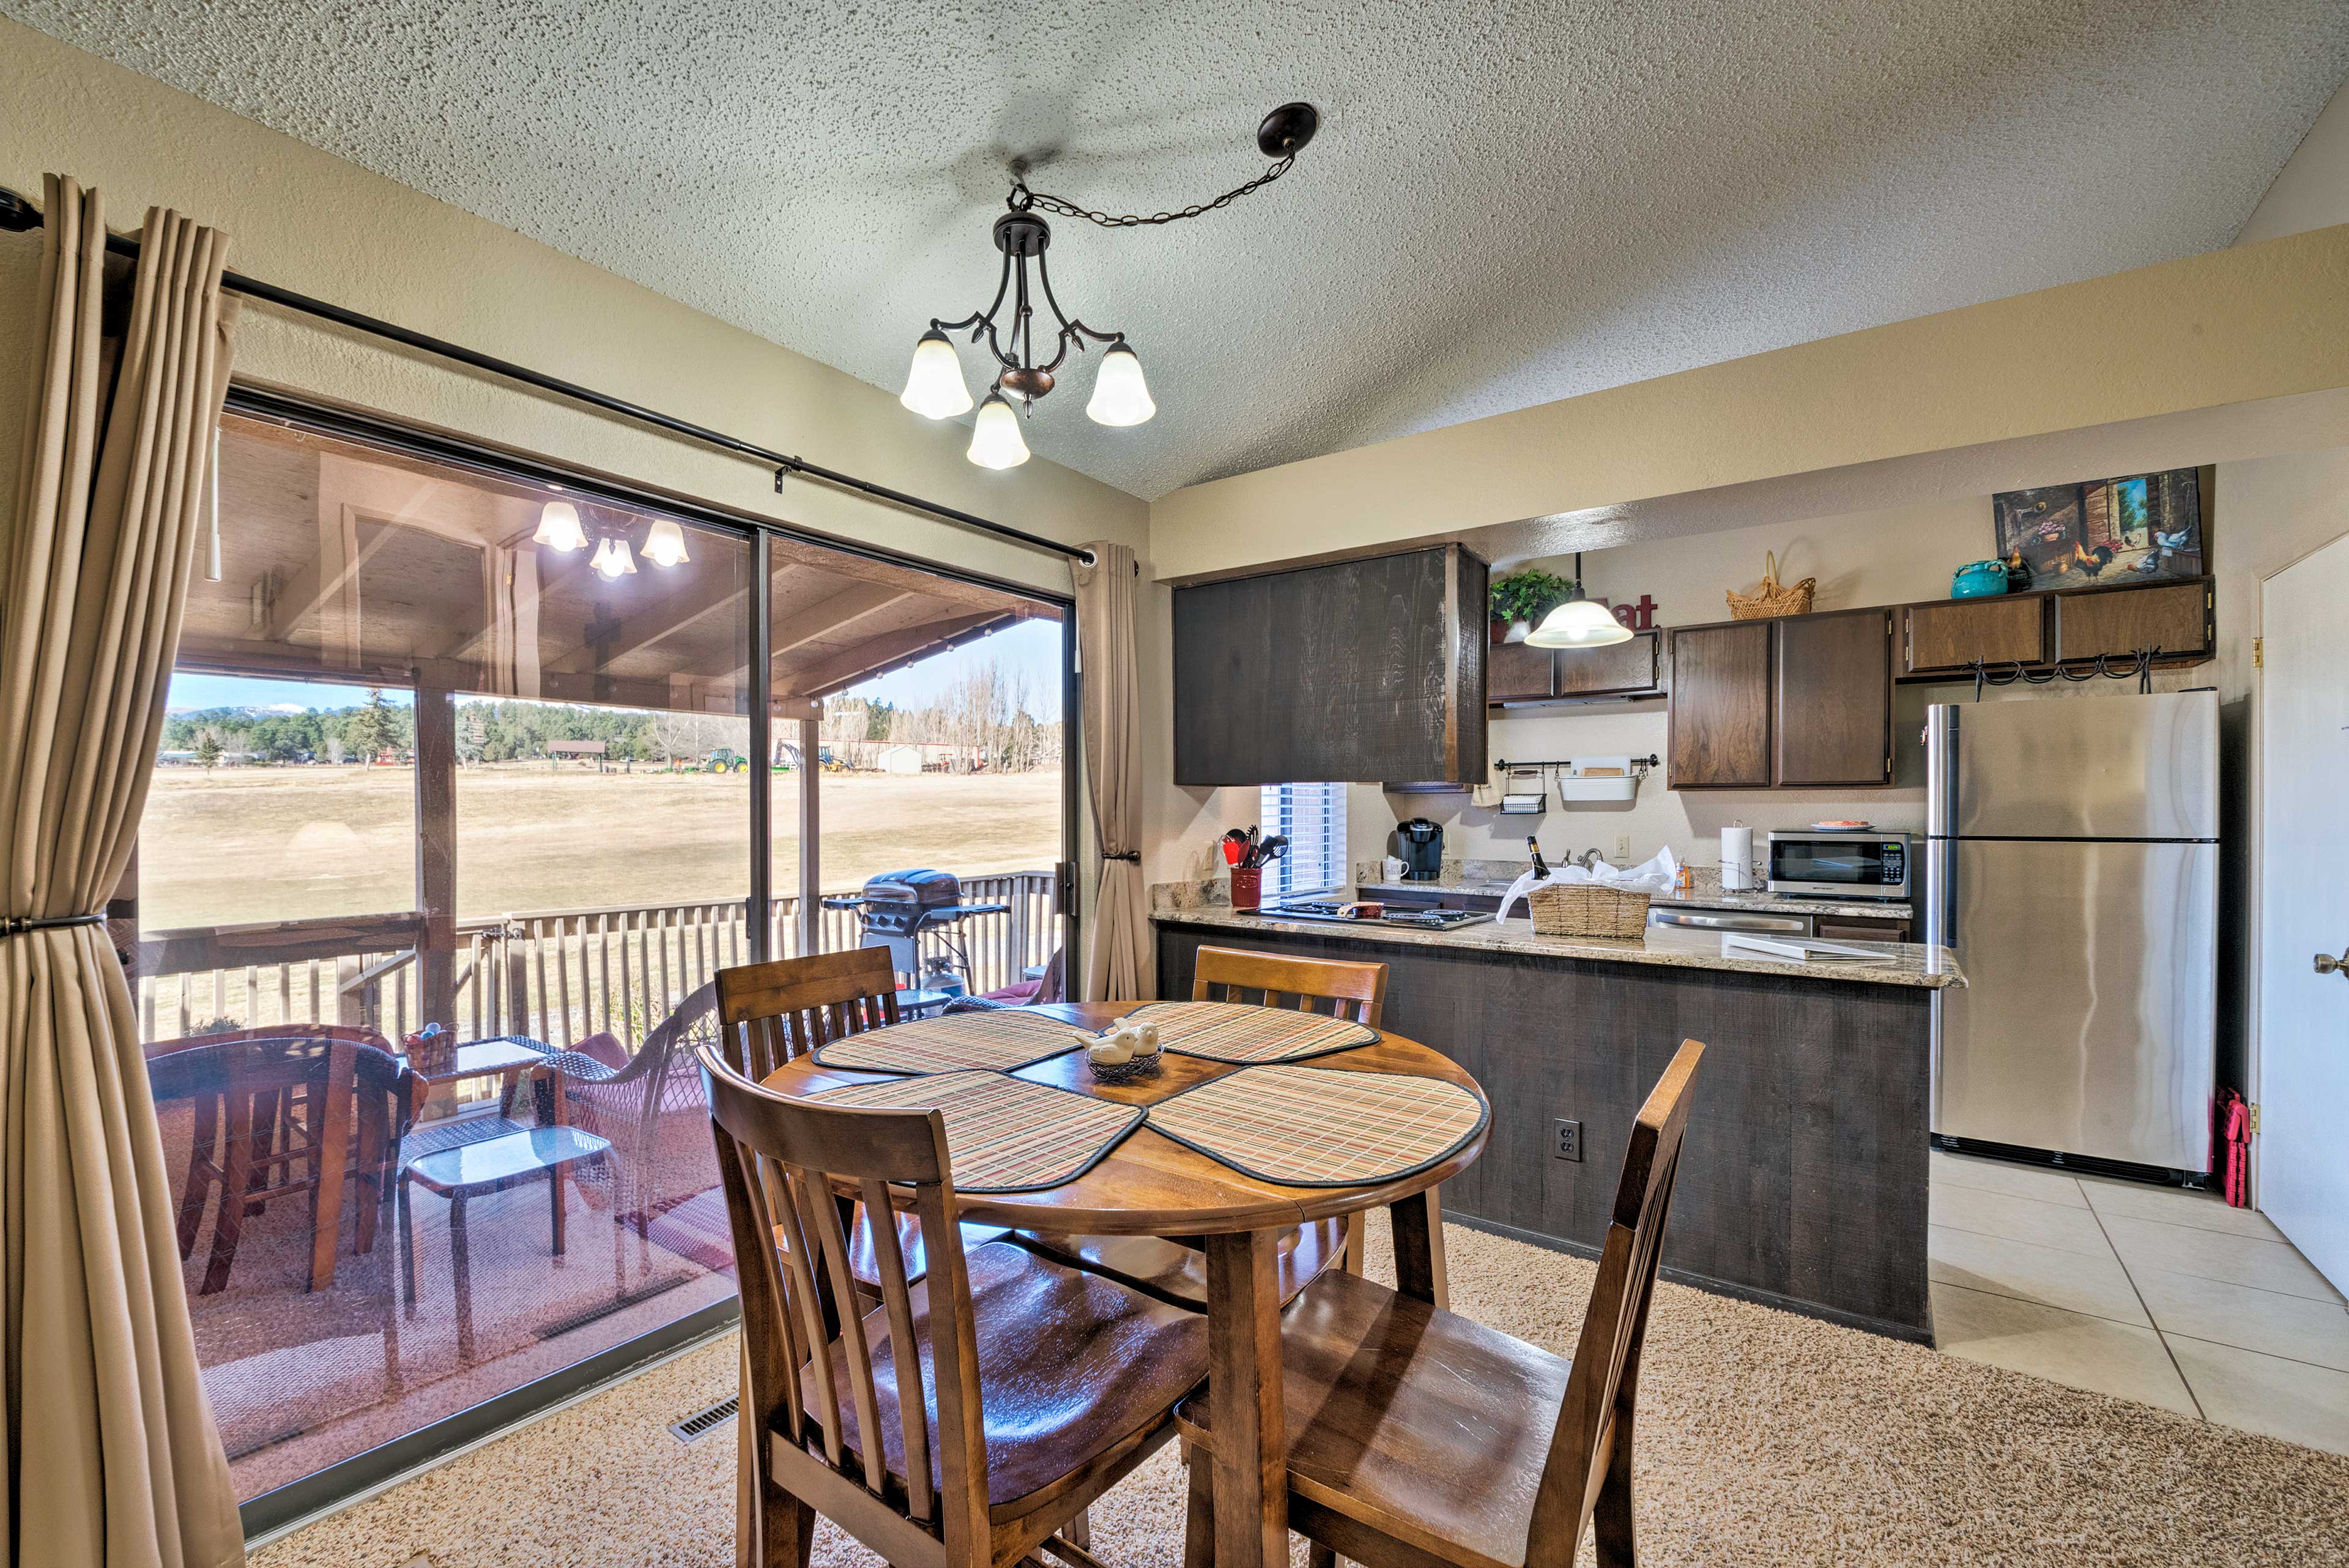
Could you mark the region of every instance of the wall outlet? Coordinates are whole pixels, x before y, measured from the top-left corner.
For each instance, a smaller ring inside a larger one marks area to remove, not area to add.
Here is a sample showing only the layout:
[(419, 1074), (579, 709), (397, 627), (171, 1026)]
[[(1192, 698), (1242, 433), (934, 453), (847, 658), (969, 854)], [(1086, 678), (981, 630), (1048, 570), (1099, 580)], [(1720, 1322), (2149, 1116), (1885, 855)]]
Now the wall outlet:
[(1582, 1161), (1582, 1127), (1578, 1120), (1559, 1118), (1555, 1121), (1556, 1131), (1555, 1158), (1578, 1162)]

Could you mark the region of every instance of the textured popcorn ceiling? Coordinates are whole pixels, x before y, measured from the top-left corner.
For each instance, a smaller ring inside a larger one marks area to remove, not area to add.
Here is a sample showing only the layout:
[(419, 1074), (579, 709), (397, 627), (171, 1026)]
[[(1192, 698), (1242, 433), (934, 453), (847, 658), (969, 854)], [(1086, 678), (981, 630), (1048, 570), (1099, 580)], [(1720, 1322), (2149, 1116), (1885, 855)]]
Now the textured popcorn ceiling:
[[(1140, 495), (1918, 315), (2169, 259), (2228, 244), (2349, 67), (2349, 8), (2335, 0), (2031, 0), (1442, 3), (792, 5), (756, 0), (548, 4), (546, 0), (171, 0), (150, 5), (0, 0), (0, 11), (893, 390), (923, 325), (985, 304), (998, 265), (988, 237), (1015, 152), (1038, 160), (1034, 182), (1096, 207), (1150, 212), (1207, 198), (1260, 170), (1250, 134), (1264, 109), (1296, 96), (1321, 106), (1325, 129), (1289, 178), (1216, 215), (1167, 228), (1111, 232), (1055, 219), (1054, 279), (1066, 307), (1136, 342), (1162, 411), (1140, 429), (1103, 431), (1082, 417), (1092, 375), (1081, 366), (1028, 425), (1035, 450)], [(792, 446), (787, 409), (757, 438)]]

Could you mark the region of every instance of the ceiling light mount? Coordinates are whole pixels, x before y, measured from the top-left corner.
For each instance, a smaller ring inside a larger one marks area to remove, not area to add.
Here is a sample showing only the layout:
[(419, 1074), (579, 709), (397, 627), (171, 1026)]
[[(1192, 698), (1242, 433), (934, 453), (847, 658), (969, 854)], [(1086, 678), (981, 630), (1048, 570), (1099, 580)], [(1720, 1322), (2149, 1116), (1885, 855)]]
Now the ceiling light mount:
[[(935, 317), (917, 344), (900, 403), (910, 410), (932, 419), (956, 418), (974, 405), (949, 334), (968, 330), (971, 343), (984, 342), (998, 366), (988, 398), (979, 410), (968, 456), (984, 467), (1012, 467), (1029, 456), (1009, 400), (1016, 399), (1026, 410), (1052, 390), (1068, 355), (1099, 344), (1105, 351), (1087, 414), (1100, 423), (1118, 428), (1144, 422), (1156, 412), (1136, 355), (1123, 332), (1097, 330), (1064, 312), (1054, 295), (1045, 259), (1051, 237), (1045, 211), (1112, 229), (1162, 224), (1210, 213), (1283, 176), (1319, 129), (1319, 113), (1302, 101), (1281, 105), (1265, 117), (1256, 132), (1258, 150), (1277, 161), (1261, 174), (1207, 202), (1154, 214), (1112, 214), (1085, 208), (1027, 185), (1028, 160), (1014, 160), (1007, 209), (993, 223), (993, 243), (1003, 256), (996, 295), (986, 307), (954, 322)], [(1058, 329), (1041, 356), (1036, 340), (1035, 318), (1039, 298)]]

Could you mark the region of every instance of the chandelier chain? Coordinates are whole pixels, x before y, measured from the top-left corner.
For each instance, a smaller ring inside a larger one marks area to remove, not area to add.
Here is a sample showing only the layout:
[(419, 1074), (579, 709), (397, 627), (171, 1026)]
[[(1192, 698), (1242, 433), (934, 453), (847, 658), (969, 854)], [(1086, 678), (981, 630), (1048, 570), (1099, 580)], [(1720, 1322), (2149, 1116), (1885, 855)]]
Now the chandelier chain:
[(1009, 203), (1015, 211), (1039, 208), (1056, 214), (1083, 220), (1106, 229), (1160, 224), (1197, 217), (1220, 209), (1280, 178), (1293, 166), (1297, 154), (1292, 151), (1269, 166), (1263, 173), (1206, 202), (1194, 204), (1180, 210), (1146, 214), (1112, 214), (1079, 206), (1063, 198), (1033, 190), (1021, 179), (1015, 178)]

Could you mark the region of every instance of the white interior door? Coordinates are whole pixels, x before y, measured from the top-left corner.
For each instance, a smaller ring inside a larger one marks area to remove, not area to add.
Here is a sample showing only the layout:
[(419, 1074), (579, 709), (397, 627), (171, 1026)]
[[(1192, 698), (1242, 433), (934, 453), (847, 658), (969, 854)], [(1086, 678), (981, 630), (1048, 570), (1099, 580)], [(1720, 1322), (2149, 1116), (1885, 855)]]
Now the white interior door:
[(2261, 1106), (2261, 1208), (2332, 1282), (2349, 1292), (2349, 970), (2319, 968), (2349, 951), (2349, 812), (2344, 812), (2343, 781), (2349, 778), (2349, 539), (2342, 539), (2286, 569), (2263, 584), (2262, 760), (2261, 957), (2259, 1098)]

